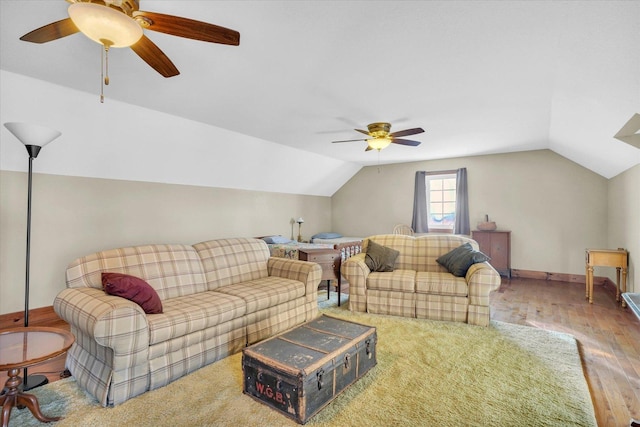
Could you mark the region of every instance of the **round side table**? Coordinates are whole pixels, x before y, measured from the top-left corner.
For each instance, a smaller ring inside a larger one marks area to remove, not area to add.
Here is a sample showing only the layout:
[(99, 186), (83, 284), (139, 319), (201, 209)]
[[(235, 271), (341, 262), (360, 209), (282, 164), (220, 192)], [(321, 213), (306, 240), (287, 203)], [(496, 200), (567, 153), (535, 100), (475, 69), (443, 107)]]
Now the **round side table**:
[(8, 371), (8, 378), (5, 384), (5, 392), (0, 397), (0, 405), (2, 405), (1, 421), (2, 427), (8, 427), (11, 411), (14, 406), (26, 406), (40, 422), (49, 422), (58, 421), (61, 417), (47, 417), (42, 414), (36, 396), (25, 393), (18, 388), (22, 381), (19, 375), (20, 369), (37, 364), (59, 355), (67, 351), (73, 343), (75, 339), (71, 333), (64, 330), (47, 327), (22, 327), (5, 330), (0, 332), (0, 371)]

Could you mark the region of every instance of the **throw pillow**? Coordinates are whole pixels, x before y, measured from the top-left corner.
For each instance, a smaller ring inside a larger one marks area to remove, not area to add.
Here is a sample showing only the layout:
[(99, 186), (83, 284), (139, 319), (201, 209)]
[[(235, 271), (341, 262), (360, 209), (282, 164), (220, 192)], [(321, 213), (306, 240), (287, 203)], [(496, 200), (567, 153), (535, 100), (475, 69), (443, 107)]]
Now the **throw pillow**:
[(464, 277), (466, 274), (470, 266), (476, 263), (487, 261), (491, 258), (481, 252), (473, 250), (471, 244), (467, 242), (462, 245), (439, 257), (436, 261), (448, 270), (452, 275), (459, 277)]
[(383, 246), (372, 241), (369, 241), (367, 247), (365, 259), (365, 262), (371, 271), (380, 272), (390, 272), (394, 270), (395, 261), (399, 255), (399, 251)]
[(144, 280), (134, 276), (120, 273), (116, 273), (102, 272), (101, 277), (104, 291), (108, 294), (125, 298), (134, 302), (141, 306), (146, 314), (155, 314), (162, 313), (163, 310), (161, 301), (155, 289)]
[(321, 239), (332, 239), (344, 237), (341, 234), (333, 232), (322, 232), (316, 234), (312, 236), (312, 239), (316, 238)]

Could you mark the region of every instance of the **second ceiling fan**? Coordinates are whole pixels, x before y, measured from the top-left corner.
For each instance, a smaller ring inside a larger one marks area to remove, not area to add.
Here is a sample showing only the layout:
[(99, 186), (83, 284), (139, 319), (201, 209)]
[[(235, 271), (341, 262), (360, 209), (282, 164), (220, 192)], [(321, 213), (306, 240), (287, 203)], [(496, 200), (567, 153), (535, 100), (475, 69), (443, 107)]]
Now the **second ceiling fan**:
[(417, 146), (422, 142), (401, 138), (401, 137), (419, 134), (426, 132), (421, 128), (413, 128), (390, 133), (391, 125), (392, 124), (384, 122), (377, 122), (367, 125), (368, 132), (359, 128), (354, 130), (369, 136), (369, 138), (344, 140), (331, 142), (338, 143), (360, 141), (366, 141), (368, 144), (365, 151), (376, 150), (380, 151), (392, 143), (410, 146)]
[(238, 46), (240, 37), (239, 32), (216, 25), (181, 17), (139, 10), (139, 0), (66, 0), (70, 5), (68, 9), (69, 17), (38, 28), (20, 37), (21, 40), (36, 43), (44, 43), (65, 37), (80, 32), (101, 45), (107, 50), (111, 47), (130, 47), (142, 59), (164, 77), (171, 77), (179, 74), (178, 70), (169, 58), (148, 38), (144, 35), (143, 30), (149, 30), (185, 38), (213, 43)]

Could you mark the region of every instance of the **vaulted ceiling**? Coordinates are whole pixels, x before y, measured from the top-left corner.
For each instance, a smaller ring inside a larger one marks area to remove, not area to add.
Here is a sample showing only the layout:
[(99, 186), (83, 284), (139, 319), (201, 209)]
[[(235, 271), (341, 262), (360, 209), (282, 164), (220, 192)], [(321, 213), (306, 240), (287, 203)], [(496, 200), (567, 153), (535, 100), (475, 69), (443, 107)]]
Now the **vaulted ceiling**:
[[(640, 108), (640, 1), (177, 1), (141, 0), (140, 9), (192, 18), (234, 29), (241, 33), (239, 47), (212, 44), (146, 31), (146, 35), (164, 51), (182, 73), (169, 79), (160, 76), (129, 49), (111, 49), (109, 61), (111, 83), (105, 90), (106, 102), (119, 101), (358, 165), (403, 162), (547, 148), (609, 179), (640, 162), (640, 149), (613, 137)], [(98, 99), (100, 87), (100, 47), (80, 33), (41, 45), (19, 41), (19, 37), (35, 28), (67, 17), (68, 3), (62, 0), (0, 1), (0, 67), (4, 70), (92, 94)], [(427, 132), (411, 138), (423, 142), (418, 148), (393, 145), (380, 153), (364, 151), (366, 142), (331, 144), (333, 140), (354, 139), (362, 136), (353, 130), (377, 121), (391, 121), (393, 131), (422, 126)]]

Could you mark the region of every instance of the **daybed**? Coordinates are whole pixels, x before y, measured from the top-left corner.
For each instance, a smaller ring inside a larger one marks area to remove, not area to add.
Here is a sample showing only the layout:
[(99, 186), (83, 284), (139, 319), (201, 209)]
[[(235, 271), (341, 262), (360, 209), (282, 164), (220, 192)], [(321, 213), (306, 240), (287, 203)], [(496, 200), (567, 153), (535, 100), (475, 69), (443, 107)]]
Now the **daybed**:
[[(371, 236), (363, 241), (363, 252), (350, 258), (343, 263), (341, 268), (342, 274), (349, 282), (349, 310), (355, 311), (439, 320), (455, 321), (484, 326), (488, 325), (490, 316), (489, 303), (489, 294), (500, 286), (501, 280), (496, 270), (487, 262), (476, 262), (464, 269), (461, 277), (455, 276), (435, 260), (455, 249), (469, 248), (468, 252), (478, 255), (478, 243), (469, 238), (456, 235), (426, 235), (418, 237), (391, 234)], [(391, 261), (388, 271), (370, 271), (366, 258), (371, 246), (378, 248), (382, 247), (386, 254), (396, 255)]]
[[(119, 404), (137, 395), (163, 386), (203, 366), (237, 352), (246, 346), (274, 335), (318, 316), (317, 291), (322, 269), (316, 264), (302, 261), (270, 257), (268, 247), (262, 240), (247, 238), (209, 240), (195, 245), (147, 245), (103, 251), (71, 261), (66, 272), (67, 288), (58, 294), (54, 302), (55, 313), (69, 323), (76, 340), (68, 353), (66, 365), (80, 386), (94, 396), (103, 406)], [(136, 303), (121, 297), (108, 294), (103, 290), (102, 272), (123, 273), (145, 280), (158, 294), (162, 306), (162, 313), (148, 314)]]

